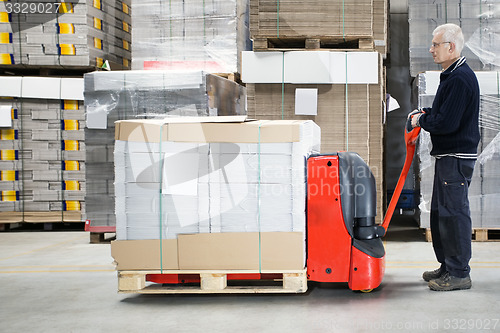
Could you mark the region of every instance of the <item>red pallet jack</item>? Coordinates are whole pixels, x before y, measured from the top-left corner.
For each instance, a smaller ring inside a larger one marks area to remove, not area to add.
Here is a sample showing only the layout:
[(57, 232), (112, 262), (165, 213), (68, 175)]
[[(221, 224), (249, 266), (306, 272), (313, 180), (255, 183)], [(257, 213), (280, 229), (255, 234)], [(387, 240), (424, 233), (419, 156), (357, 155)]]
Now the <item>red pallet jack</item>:
[(382, 241), (388, 227), (411, 165), (420, 128), (411, 129), (411, 123), (405, 127), (406, 159), (391, 200), (382, 225), (375, 225), (376, 205), (375, 180), (368, 166), (356, 153), (340, 152), (336, 154), (315, 156), (308, 159), (307, 240), (307, 266), (308, 280), (320, 282), (347, 282), (351, 290), (371, 291), (379, 286), (383, 278), (385, 270), (385, 251)]
[[(408, 124), (405, 129), (406, 157), (402, 171), (382, 225), (375, 224), (376, 208), (376, 193), (375, 180), (369, 167), (357, 153), (347, 152), (339, 152), (335, 154), (317, 155), (307, 158), (307, 280), (319, 282), (347, 282), (351, 290), (371, 291), (379, 286), (383, 278), (385, 270), (385, 250), (381, 239), (385, 235), (401, 192), (414, 156), (416, 142), (421, 128), (412, 129)], [(167, 284), (200, 283), (200, 274), (147, 274), (146, 281)], [(281, 275), (252, 273), (253, 274), (227, 274), (227, 280), (266, 280), (280, 278)]]

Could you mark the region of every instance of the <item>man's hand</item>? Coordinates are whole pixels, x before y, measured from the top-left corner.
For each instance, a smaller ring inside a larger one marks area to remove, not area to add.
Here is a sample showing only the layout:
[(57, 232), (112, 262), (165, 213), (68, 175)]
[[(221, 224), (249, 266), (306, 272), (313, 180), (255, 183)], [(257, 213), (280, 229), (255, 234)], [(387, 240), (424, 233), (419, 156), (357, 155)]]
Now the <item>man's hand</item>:
[(410, 122), (411, 122), (411, 126), (412, 128), (419, 127), (419, 119), (422, 115), (424, 112), (420, 110), (416, 109), (409, 113), (408, 116), (407, 121)]
[(411, 120), (411, 124), (413, 128), (418, 127), (420, 127), (419, 120), (422, 115), (424, 114), (422, 113), (417, 113), (419, 114), (414, 115)]

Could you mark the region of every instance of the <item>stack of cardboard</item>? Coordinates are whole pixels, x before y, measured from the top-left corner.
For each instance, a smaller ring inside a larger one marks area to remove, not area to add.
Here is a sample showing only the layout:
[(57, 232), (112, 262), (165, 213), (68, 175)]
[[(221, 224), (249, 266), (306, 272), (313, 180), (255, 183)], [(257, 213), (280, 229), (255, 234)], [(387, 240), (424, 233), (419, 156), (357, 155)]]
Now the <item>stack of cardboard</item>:
[(250, 0), (250, 29), (252, 38), (263, 37), (274, 37), (278, 36), (287, 37), (328, 36), (365, 36), (369, 37), (373, 36), (374, 7), (373, 0), (359, 0), (346, 2), (340, 1), (329, 1), (307, 0), (303, 1), (283, 0), (278, 1), (270, 0)]
[(249, 49), (250, 42), (248, 36), (248, 0), (221, 0), (209, 1), (197, 0), (185, 1), (175, 0), (169, 1), (153, 0), (141, 1), (137, 0), (132, 3), (134, 27), (132, 34), (132, 38), (134, 46), (132, 53), (132, 69), (136, 70), (149, 69), (195, 69), (221, 73), (239, 72), (239, 58), (240, 52)]
[(322, 47), (344, 41), (357, 40), (361, 38), (363, 43), (367, 43), (372, 50), (374, 46), (385, 58), (388, 51), (388, 36), (387, 32), (388, 16), (388, 0), (382, 0), (330, 1), (320, 1), (316, 0), (300, 1), (282, 0), (278, 1), (264, 0), (250, 0), (250, 31), (252, 40), (256, 40), (272, 38), (277, 39), (286, 39), (303, 38), (307, 39), (316, 38), (321, 39)]
[(0, 106), (2, 121), (0, 146), (1, 158), (0, 164), (2, 200), (0, 204), (0, 220), (7, 223), (22, 222), (42, 222), (81, 221), (81, 215), (84, 210), (85, 172), (84, 164), (85, 158), (84, 132), (83, 89), (83, 80), (75, 78), (19, 77), (1, 77), (0, 82)]
[[(117, 241), (111, 245), (116, 260), (123, 265), (128, 258), (116, 253), (119, 249), (130, 252), (144, 245), (147, 240), (169, 240), (174, 250), (166, 252), (167, 257), (177, 257), (177, 246), (190, 239), (179, 259), (180, 268), (202, 268), (222, 269), (226, 268), (259, 269), (259, 262), (265, 262), (277, 255), (283, 254), (299, 265), (287, 268), (303, 269), (305, 263), (306, 189), (306, 160), (309, 155), (319, 151), (320, 128), (311, 121), (257, 121), (241, 122), (245, 117), (169, 118), (161, 120), (123, 121), (117, 122), (115, 154), (116, 190)], [(254, 260), (242, 260), (236, 263), (237, 267), (228, 267), (219, 260), (228, 256), (212, 258), (205, 262), (196, 253), (199, 248), (210, 253), (222, 248), (229, 252), (245, 252), (251, 256), (257, 256), (257, 267)], [(280, 251), (268, 251), (270, 243), (279, 240)], [(155, 258), (158, 252), (158, 248), (141, 254), (147, 257)], [(196, 263), (187, 264), (182, 256), (187, 256)], [(281, 260), (276, 264), (281, 267), (287, 267), (287, 262)], [(158, 268), (161, 264), (159, 260), (151, 264)], [(213, 260), (220, 262), (213, 266)]]
[(105, 61), (122, 68), (130, 68), (131, 50), (131, 31), (130, 0), (120, 1), (109, 0), (95, 1), (86, 1), (72, 0), (61, 3), (33, 1), (18, 2), (0, 2), (0, 33), (1, 37), (0, 52), (0, 65), (7, 65), (52, 66), (77, 67), (101, 67)]
[[(497, 208), (500, 201), (500, 148), (500, 116), (498, 112), (499, 99), (498, 94), (500, 90), (498, 78), (499, 72), (476, 72), (479, 81), (481, 92), (480, 115), (480, 126), (481, 140), (478, 147), (479, 157), (477, 161), (469, 191), (469, 195), (472, 223), (474, 228), (499, 228)], [(434, 171), (434, 160), (429, 154), (432, 147), (429, 133), (423, 131), (420, 136), (418, 152), (420, 167), (420, 210), (421, 214), (420, 223), (421, 228), (429, 228), (430, 207), (432, 194), (432, 187)], [(431, 107), (439, 82), (439, 72), (430, 71), (418, 75), (418, 85), (419, 107)]]
[(462, 28), (466, 44), (462, 53), (467, 59), (468, 63), (474, 71), (485, 71), (497, 70), (500, 65), (500, 42), (498, 38), (500, 30), (499, 26), (500, 20), (498, 13), (499, 0), (477, 1), (464, 1), (452, 2), (444, 0), (409, 0), (409, 33), (410, 63), (410, 74), (415, 77), (421, 72), (441, 69), (439, 65), (435, 64), (429, 53), (433, 31), (437, 26), (447, 23), (455, 23)]
[(357, 152), (367, 162), (375, 176), (377, 185), (378, 217), (379, 223), (383, 214), (384, 188), (383, 176), (384, 98), (383, 70), (380, 53), (374, 52), (349, 52), (303, 51), (275, 52), (246, 52), (243, 56), (243, 67), (242, 80), (247, 83), (248, 105), (248, 116), (260, 119), (311, 119), (320, 125), (322, 132), (321, 145), (323, 154), (346, 150)]
[(113, 160), (115, 120), (154, 118), (169, 116), (209, 116), (240, 115), (245, 113), (245, 88), (233, 81), (218, 75), (208, 74), (200, 70), (177, 71), (126, 71), (94, 72), (85, 74), (85, 100), (87, 123), (85, 130), (86, 136), (86, 216), (94, 226), (115, 226), (114, 201), (114, 167)]

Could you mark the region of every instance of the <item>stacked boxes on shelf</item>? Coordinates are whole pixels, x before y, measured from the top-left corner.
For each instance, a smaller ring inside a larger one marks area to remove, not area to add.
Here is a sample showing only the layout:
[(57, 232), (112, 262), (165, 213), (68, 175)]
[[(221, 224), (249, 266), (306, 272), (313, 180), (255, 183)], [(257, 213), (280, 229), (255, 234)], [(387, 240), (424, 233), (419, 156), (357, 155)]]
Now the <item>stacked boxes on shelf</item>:
[[(313, 41), (317, 40), (322, 48), (327, 48), (331, 46), (335, 48), (353, 48), (357, 43), (359, 48), (373, 49), (374, 47), (385, 57), (388, 52), (388, 36), (387, 32), (388, 20), (388, 0), (382, 0), (326, 1), (311, 0), (302, 2), (286, 0), (275, 1), (271, 0), (250, 0), (250, 32), (254, 45), (254, 49), (265, 49), (272, 45), (276, 47), (288, 47), (281, 39), (293, 39), (293, 46), (304, 47), (311, 41), (313, 47), (320, 46)], [(346, 43), (339, 46), (339, 39)]]
[(85, 103), (88, 123), (87, 134), (87, 194), (86, 199), (87, 217), (95, 225), (115, 225), (113, 180), (114, 176), (112, 152), (114, 147), (114, 124), (115, 120), (154, 118), (169, 116), (188, 116), (233, 115), (245, 113), (245, 89), (233, 80), (209, 73), (234, 73), (238, 71), (240, 51), (249, 49), (247, 9), (249, 0), (213, 1), (169, 1), (150, 0), (132, 2), (132, 18), (135, 27), (132, 31), (133, 51), (131, 72), (91, 73), (85, 75)]
[[(496, 228), (500, 227), (498, 220), (497, 208), (500, 201), (500, 118), (499, 112), (500, 100), (499, 72), (476, 72), (479, 81), (481, 93), (480, 112), (480, 125), (481, 139), (478, 150), (480, 154), (476, 164), (469, 192), (470, 205), (473, 228)], [(418, 153), (420, 164), (420, 207), (421, 214), (420, 227), (425, 228), (430, 228), (429, 218), (434, 168), (434, 160), (429, 154), (431, 147), (430, 136), (428, 132), (422, 131), (420, 138)], [(424, 72), (417, 76), (418, 87), (419, 107), (431, 107), (439, 82), (439, 72)]]
[(349, 2), (339, 1), (282, 1), (250, 0), (250, 35), (254, 42), (254, 52), (243, 52), (242, 63), (242, 81), (247, 84), (248, 106), (248, 116), (259, 119), (313, 119), (322, 129), (321, 149), (323, 153), (347, 150), (357, 152), (370, 166), (376, 178), (377, 190), (377, 221), (381, 223), (384, 210), (384, 164), (383, 157), (385, 97), (385, 78), (382, 60), (387, 54), (387, 1), (362, 0)]
[(185, 1), (175, 0), (170, 1), (152, 0), (136, 0), (132, 2), (134, 27), (132, 37), (134, 47), (132, 53), (132, 69), (136, 70), (149, 69), (195, 69), (213, 72), (239, 72), (239, 56), (241, 51), (248, 50), (250, 41), (248, 37), (248, 0), (216, 0), (212, 1), (196, 0)]
[[(3, 102), (12, 104), (18, 111), (14, 126), (22, 126), (11, 133), (6, 129), (2, 131), (9, 134), (1, 137), (9, 138), (16, 134), (19, 139), (19, 154), (15, 156), (18, 160), (8, 165), (4, 163), (1, 169), (6, 175), (21, 169), (13, 176), (18, 178), (19, 201), (12, 211), (20, 212), (20, 221), (35, 222), (83, 221), (85, 214), (86, 171), (84, 162), (86, 153), (85, 136), (85, 115), (83, 101), (83, 74), (98, 67), (129, 69), (131, 65), (131, 0), (69, 0), (64, 2), (28, 1), (23, 2), (11, 1), (0, 2), (0, 68), (10, 75), (24, 75), (28, 73), (59, 73), (66, 78), (43, 78), (39, 88), (42, 93), (35, 96), (26, 95), (25, 89), (35, 79), (19, 76), (12, 79), (22, 81), (22, 94), (3, 94), (15, 98)], [(67, 99), (52, 92), (56, 81), (60, 82), (59, 86), (79, 98)], [(78, 76), (78, 87), (67, 86), (73, 76)], [(107, 158), (98, 156), (101, 152), (92, 151), (92, 156), (98, 159)], [(12, 207), (3, 205), (4, 211), (9, 212)], [(92, 183), (103, 180), (102, 177)], [(94, 137), (90, 140), (100, 140)]]
[(1, 116), (5, 121), (0, 129), (0, 143), (1, 159), (0, 163), (2, 200), (0, 204), (0, 221), (8, 223), (23, 222), (79, 222), (84, 208), (85, 178), (85, 160), (83, 94), (83, 79), (75, 78), (31, 77), (1, 77), (0, 82), (0, 104)]
[[(174, 250), (167, 252), (165, 256), (173, 260), (170, 269), (272, 269), (303, 269), (305, 264), (306, 192), (306, 159), (311, 154), (320, 152), (320, 129), (313, 121), (276, 120), (244, 121), (246, 116), (215, 118), (169, 118), (158, 120), (133, 120), (117, 122), (115, 154), (116, 190), (117, 241), (112, 243), (112, 252), (120, 270), (131, 258), (123, 255), (124, 244), (136, 249), (145, 244), (151, 244), (150, 251), (139, 253), (141, 257), (155, 258), (160, 252), (158, 240), (167, 240), (165, 247), (173, 246)], [(228, 253), (244, 253), (253, 260), (240, 259), (233, 267), (218, 256), (206, 255), (215, 251), (223, 252), (223, 258), (229, 258)], [(285, 260), (273, 261), (276, 256), (290, 259), (294, 264), (290, 267)], [(161, 261), (157, 260), (147, 269), (160, 269)], [(273, 242), (279, 245), (279, 251), (269, 251)]]
[(87, 123), (85, 130), (86, 136), (86, 176), (87, 182), (86, 191), (86, 217), (95, 225), (115, 226), (114, 201), (114, 164), (113, 160), (115, 121), (129, 119), (159, 118), (177, 116), (189, 116), (193, 117), (235, 115), (245, 114), (245, 88), (233, 81), (219, 75), (210, 74), (200, 70), (188, 70), (184, 71), (126, 71), (94, 72), (85, 74), (85, 100)]
[(499, 0), (472, 0), (451, 2), (444, 0), (409, 0), (409, 37), (410, 59), (410, 73), (414, 78), (421, 72), (432, 70), (441, 70), (440, 66), (434, 63), (429, 53), (433, 30), (439, 25), (446, 23), (455, 23), (462, 28), (466, 44), (462, 53), (467, 59), (469, 65), (476, 71), (487, 70), (485, 71), (497, 70), (500, 65), (500, 42), (498, 38), (500, 19), (498, 12)]
[(0, 2), (0, 65), (44, 66), (63, 67), (101, 67), (106, 60), (118, 68), (130, 68), (131, 52), (131, 32), (130, 1), (100, 0), (89, 1), (73, 0), (60, 3), (33, 1), (18, 2)]

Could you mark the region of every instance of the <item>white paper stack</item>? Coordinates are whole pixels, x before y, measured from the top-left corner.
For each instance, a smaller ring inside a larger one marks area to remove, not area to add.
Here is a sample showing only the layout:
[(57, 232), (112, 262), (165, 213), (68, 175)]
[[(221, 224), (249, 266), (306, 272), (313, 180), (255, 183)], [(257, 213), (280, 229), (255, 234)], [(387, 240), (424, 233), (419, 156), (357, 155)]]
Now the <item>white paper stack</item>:
[[(306, 160), (311, 153), (319, 152), (320, 135), (318, 126), (311, 121), (289, 121), (288, 126), (299, 126), (300, 138), (294, 142), (236, 142), (245, 134), (224, 130), (226, 124), (220, 124), (219, 131), (224, 131), (225, 142), (213, 142), (205, 131), (206, 142), (141, 142), (117, 140), (115, 146), (115, 182), (117, 239), (176, 239), (178, 234), (193, 233), (238, 232), (277, 232), (286, 231), (305, 232)], [(272, 127), (274, 123), (283, 125), (284, 121), (269, 121), (268, 126)], [(240, 126), (248, 126), (247, 122)]]

